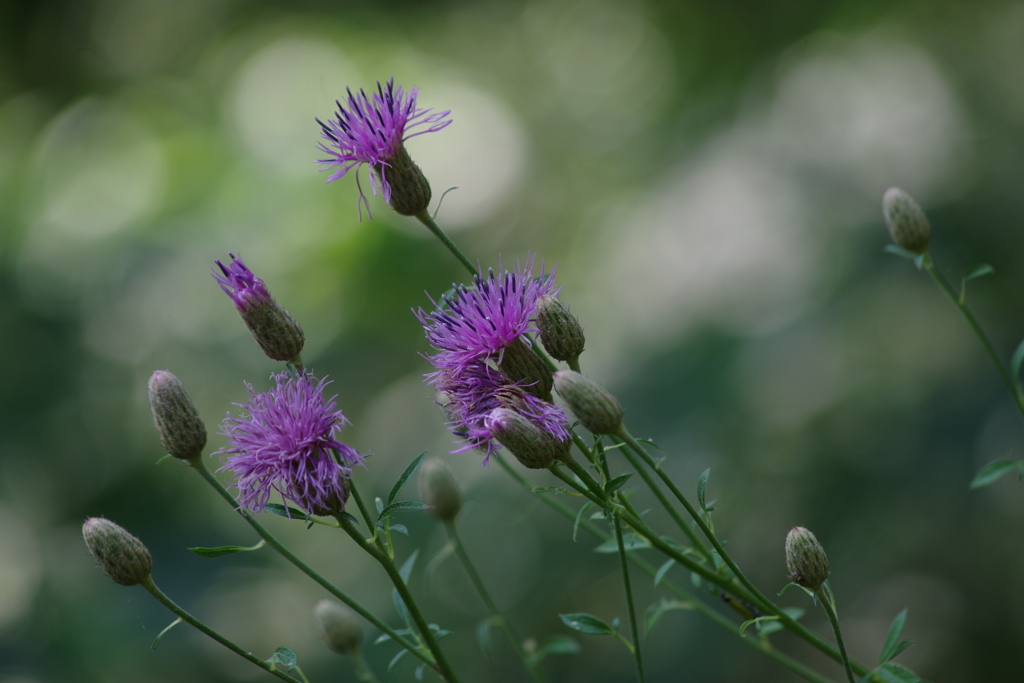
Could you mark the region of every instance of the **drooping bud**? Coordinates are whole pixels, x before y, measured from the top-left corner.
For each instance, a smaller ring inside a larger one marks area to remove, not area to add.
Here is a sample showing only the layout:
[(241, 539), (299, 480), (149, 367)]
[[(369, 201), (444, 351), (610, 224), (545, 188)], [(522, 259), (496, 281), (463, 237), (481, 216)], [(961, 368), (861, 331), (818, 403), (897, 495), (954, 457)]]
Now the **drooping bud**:
[(419, 471), (419, 490), (423, 502), (430, 506), (429, 512), (434, 516), (443, 521), (450, 521), (454, 519), (460, 510), (462, 501), (461, 491), (451, 470), (445, 462), (435, 459), (424, 462)]
[(601, 385), (572, 370), (562, 370), (554, 374), (554, 381), (556, 390), (569, 406), (582, 425), (595, 434), (617, 434), (621, 428), (624, 411), (616, 398)]
[(577, 319), (564, 304), (552, 295), (543, 295), (537, 301), (536, 320), (541, 341), (550, 355), (561, 361), (571, 361), (576, 359), (582, 354), (585, 344), (585, 336)]
[(555, 460), (567, 457), (571, 448), (571, 439), (563, 441), (535, 425), (516, 411), (506, 408), (496, 408), (489, 413), (485, 421), (485, 426), (503, 446), (507, 448), (525, 468), (542, 469), (551, 465)]
[(267, 356), (277, 361), (293, 361), (299, 357), (304, 345), (304, 332), (297, 321), (273, 299), (263, 281), (252, 273), (239, 258), (231, 254), (232, 262), (226, 266), (219, 260), (215, 261), (222, 274), (214, 271), (213, 275), (225, 293), (230, 296), (240, 316), (255, 340)]
[(83, 537), (90, 552), (104, 573), (116, 583), (126, 586), (133, 586), (142, 582), (150, 575), (152, 568), (152, 558), (149, 551), (141, 541), (120, 526), (102, 517), (87, 518), (83, 526)]
[(328, 648), (339, 654), (350, 654), (359, 650), (362, 637), (362, 630), (356, 613), (346, 606), (332, 600), (325, 599), (317, 602), (313, 609), (314, 616), (322, 636)]
[(399, 144), (396, 150), (387, 160), (387, 165), (373, 166), (375, 175), (390, 186), (390, 205), (399, 215), (414, 216), (427, 209), (432, 195), (429, 183), (418, 166), (411, 158), (403, 145)]
[(812, 532), (805, 528), (797, 526), (791, 529), (786, 538), (785, 549), (788, 577), (791, 581), (812, 591), (818, 591), (829, 576), (829, 563), (823, 548)]
[(200, 457), (207, 441), (207, 430), (195, 406), (179, 379), (169, 371), (155, 371), (150, 378), (148, 385), (149, 400), (156, 428), (161, 442), (167, 452), (176, 458), (184, 460), (191, 460)]
[(930, 239), (930, 225), (924, 212), (908, 193), (898, 188), (888, 188), (883, 197), (883, 215), (892, 239), (895, 244), (903, 249), (917, 254), (921, 254), (927, 251)]
[(514, 382), (521, 382), (520, 386), (527, 392), (539, 399), (550, 402), (553, 383), (551, 370), (547, 365), (527, 343), (521, 337), (504, 347), (499, 368)]

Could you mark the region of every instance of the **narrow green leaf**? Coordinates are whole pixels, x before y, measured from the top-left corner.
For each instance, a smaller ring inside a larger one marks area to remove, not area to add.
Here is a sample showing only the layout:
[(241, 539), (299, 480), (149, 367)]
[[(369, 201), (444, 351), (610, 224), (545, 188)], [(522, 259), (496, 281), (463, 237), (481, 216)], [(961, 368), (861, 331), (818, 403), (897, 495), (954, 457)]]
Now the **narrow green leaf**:
[(1011, 375), (1019, 381), (1019, 377), (1022, 364), (1024, 364), (1024, 341), (1022, 341), (1015, 350), (1011, 360)]
[(574, 630), (591, 635), (614, 635), (614, 630), (607, 624), (598, 618), (586, 613), (576, 613), (574, 614), (560, 614), (559, 617), (565, 625)]
[(654, 585), (658, 586), (671, 567), (675, 564), (675, 559), (669, 559), (659, 568), (654, 577)]
[(702, 584), (702, 579), (700, 575), (695, 572), (691, 572), (691, 582), (697, 589), (701, 588)]
[(416, 472), (420, 466), (427, 452), (425, 451), (412, 461), (399, 478), (391, 490), (387, 501), (389, 504), (394, 503), (400, 493), (409, 480)]
[(970, 486), (971, 489), (975, 489), (990, 485), (1006, 474), (1014, 469), (1020, 468), (1024, 469), (1024, 461), (1016, 460), (999, 460), (990, 463), (981, 468), (975, 476)]
[(237, 546), (226, 546), (210, 548), (200, 547), (193, 547), (187, 549), (201, 557), (214, 558), (239, 552), (252, 551), (257, 550), (265, 545), (265, 541), (262, 540), (255, 545), (250, 547)]
[(390, 527), (391, 530), (408, 536), (409, 534), (408, 530), (406, 526), (401, 524), (391, 524)]
[(484, 618), (478, 625), (476, 631), (477, 642), (482, 652), (489, 656), (491, 652), (490, 630), (491, 624), (490, 618)]
[(358, 525), (359, 521), (356, 517), (346, 512), (342, 511), (339, 515), (345, 518), (354, 524)]
[(391, 672), (404, 655), (410, 651), (402, 649), (395, 655), (388, 665), (387, 671)]
[(900, 641), (907, 617), (908, 613), (908, 609), (904, 609), (896, 616), (890, 625), (878, 663), (881, 665), (893, 658), (896, 653), (896, 648)]
[[(651, 547), (646, 540), (630, 532), (625, 534), (623, 540), (624, 549), (628, 551), (645, 549)], [(605, 554), (618, 553), (618, 547), (617, 540), (613, 537), (596, 548), (593, 552)]]
[(174, 458), (171, 454), (165, 454), (156, 461), (155, 462), (156, 466), (162, 463), (170, 458)]
[(888, 244), (884, 249), (884, 251), (913, 261), (919, 256), (915, 253), (904, 249), (894, 244)]
[(179, 618), (172, 622), (159, 633), (154, 640), (151, 646), (152, 651), (156, 649), (159, 642), (162, 637), (175, 626), (180, 623), (182, 623), (182, 619)]
[[(783, 630), (784, 626), (780, 621), (770, 621), (768, 622), (763, 622), (758, 625), (760, 634), (766, 636), (777, 631)], [(782, 610), (795, 621), (804, 615), (805, 611), (801, 608), (789, 607)]]
[(576, 542), (578, 529), (583, 515), (590, 507), (594, 506), (594, 502), (588, 502), (580, 508), (575, 518), (573, 528), (573, 541)]
[(277, 648), (271, 657), (265, 661), (274, 667), (278, 664), (285, 667), (289, 670), (297, 666), (297, 655), (291, 648), (281, 646)]
[(274, 503), (267, 503), (264, 507), (264, 511), (270, 513), (288, 518), (306, 521), (308, 517), (307, 513), (292, 507)]
[(623, 486), (633, 474), (629, 473), (614, 478), (607, 483), (605, 487), (605, 494), (609, 495)]
[(408, 583), (414, 565), (418, 556), (419, 551), (417, 548), (410, 556), (402, 566), (399, 571), (399, 573), (404, 582)]
[(375, 497), (375, 506), (378, 513), (379, 514), (383, 512), (385, 506), (383, 500), (379, 497)]
[(581, 646), (576, 641), (569, 637), (565, 636), (556, 636), (549, 639), (543, 647), (544, 653), (553, 655), (562, 654), (575, 654), (581, 651)]
[(910, 670), (898, 664), (890, 662), (883, 665), (878, 669), (876, 674), (887, 683), (924, 683), (920, 677)]
[(415, 679), (422, 681), (423, 679), (423, 675), (426, 664), (422, 662), (416, 669), (414, 673)]
[(637, 438), (636, 441), (642, 443), (649, 445), (660, 451), (663, 451), (652, 439), (648, 438)]
[(995, 269), (989, 264), (985, 263), (974, 267), (967, 272), (964, 277), (964, 280), (967, 281), (995, 273)]
[(397, 511), (408, 510), (424, 510), (430, 508), (424, 502), (406, 500), (395, 502), (390, 504), (382, 510), (378, 521), (385, 520)]
[(705, 501), (705, 491), (710, 472), (710, 468), (708, 468), (700, 475), (697, 486), (697, 495), (700, 506), (707, 515), (707, 507)]
[(662, 599), (660, 602), (652, 604), (647, 610), (645, 617), (645, 638), (649, 636), (666, 612), (674, 610), (688, 610), (693, 609), (693, 605), (687, 601)]
[(570, 493), (569, 491), (561, 487), (553, 486), (547, 486), (543, 487), (535, 487), (531, 489), (531, 492), (535, 494), (556, 493)]

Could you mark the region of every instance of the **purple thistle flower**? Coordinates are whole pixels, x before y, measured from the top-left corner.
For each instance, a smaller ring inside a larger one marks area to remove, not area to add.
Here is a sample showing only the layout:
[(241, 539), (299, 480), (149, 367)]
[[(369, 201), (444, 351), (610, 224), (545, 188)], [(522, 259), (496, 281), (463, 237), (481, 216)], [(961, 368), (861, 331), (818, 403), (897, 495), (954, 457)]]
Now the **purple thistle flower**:
[[(316, 161), (323, 165), (321, 170), (332, 170), (327, 183), (342, 178), (355, 167), (358, 187), (358, 168), (367, 163), (374, 172), (370, 174), (371, 192), (376, 196), (378, 179), (386, 203), (392, 204), (393, 183), (388, 180), (389, 174), (395, 173), (401, 190), (407, 189), (406, 185), (425, 185), (426, 200), (412, 202), (409, 214), (398, 205), (394, 207), (405, 215), (416, 215), (419, 205), (429, 201), (430, 193), (429, 186), (404, 149), (404, 142), (413, 137), (443, 129), (451, 123), (450, 111), (431, 113), (433, 109), (421, 109), (416, 107), (419, 89), (414, 87), (406, 93), (401, 86), (394, 86), (394, 77), (384, 86), (377, 82), (377, 91), (369, 96), (361, 89), (356, 96), (349, 88), (346, 104), (336, 101), (338, 108), (336, 116), (326, 122), (316, 119), (321, 127), (322, 142), (317, 147), (329, 156)], [(359, 185), (360, 208), (365, 205), (369, 214), (368, 202)], [(411, 172), (409, 165), (416, 171)]]
[(215, 269), (212, 274), (224, 292), (230, 296), (237, 310), (242, 313), (257, 305), (270, 303), (272, 298), (263, 280), (257, 277), (249, 270), (241, 259), (229, 253), (232, 261), (227, 267), (219, 260), (213, 261), (222, 273), (219, 275)]
[(275, 388), (258, 394), (247, 384), (250, 396), (249, 404), (236, 404), (247, 412), (237, 419), (228, 414), (222, 424), (221, 433), (228, 437), (228, 447), (218, 452), (230, 455), (221, 470), (229, 469), (233, 472), (241, 506), (253, 512), (261, 512), (267, 504), (272, 490), (308, 513), (322, 515), (341, 510), (348, 496), (347, 482), (353, 465), (363, 463), (363, 456), (335, 438), (347, 421), (333, 399), (325, 400), (322, 392), (329, 382), (326, 378), (318, 381), (309, 373), (294, 377), (285, 372), (273, 376)]
[(534, 257), (529, 255), (524, 268), (519, 265), (512, 271), (504, 270), (499, 277), (490, 268), (486, 279), (475, 275), (473, 287), (457, 286), (453, 295), (442, 300), (447, 306), (443, 309), (434, 302), (436, 310), (427, 312), (420, 308), (415, 315), (424, 326), (427, 339), (440, 352), (428, 359), (439, 369), (449, 368), (458, 369), (482, 358), (494, 358), (500, 365), (506, 348), (521, 339), (528, 344), (525, 334), (538, 331), (533, 321), (538, 298), (544, 295), (556, 295), (561, 288), (554, 285), (555, 268), (545, 275), (543, 262), (539, 278), (533, 278)]
[(427, 376), (429, 384), (440, 392), (450, 417), (448, 425), (453, 434), (462, 438), (463, 442), (453, 453), (463, 453), (475, 448), (486, 452), (484, 466), (488, 462), (490, 455), (502, 447), (495, 443), (493, 427), (488, 418), (493, 410), (500, 408), (514, 410), (539, 428), (561, 441), (568, 441), (571, 437), (568, 430), (568, 418), (559, 406), (536, 397), (524, 390), (520, 383), (512, 382), (506, 374), (481, 360), (458, 368), (443, 368)]

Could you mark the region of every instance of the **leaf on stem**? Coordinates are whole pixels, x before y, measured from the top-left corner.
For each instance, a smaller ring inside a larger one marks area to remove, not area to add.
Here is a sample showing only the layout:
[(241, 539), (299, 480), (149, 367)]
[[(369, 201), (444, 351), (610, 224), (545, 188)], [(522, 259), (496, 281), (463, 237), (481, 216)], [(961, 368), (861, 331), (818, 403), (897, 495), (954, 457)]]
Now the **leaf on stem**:
[(674, 610), (689, 610), (693, 609), (693, 604), (688, 601), (663, 599), (660, 602), (652, 604), (646, 611), (645, 620), (645, 637), (649, 637), (651, 633), (666, 612)]
[(405, 649), (402, 649), (395, 655), (388, 665), (387, 671), (391, 672), (404, 655), (409, 651)]
[(478, 645), (483, 653), (489, 656), (491, 652), (490, 630), (491, 624), (491, 618), (489, 617), (482, 620), (478, 625), (476, 630), (476, 634)]
[(400, 493), (409, 480), (416, 472), (428, 451), (424, 451), (410, 463), (391, 489), (387, 501), (389, 505), (394, 503)]
[(963, 276), (959, 298), (960, 305), (963, 306), (966, 299), (966, 285), (968, 281), (977, 278), (992, 274), (996, 271), (991, 265), (986, 263), (978, 265), (971, 269)]
[(913, 672), (902, 665), (890, 662), (883, 665), (876, 670), (875, 675), (886, 683), (927, 683)]
[(162, 637), (175, 626), (183, 621), (181, 618), (177, 618), (176, 620), (172, 622), (159, 633), (154, 640), (151, 646), (152, 651), (156, 649), (159, 642)]
[(896, 656), (901, 652), (913, 644), (914, 641), (900, 640), (907, 618), (908, 610), (904, 609), (895, 617), (889, 629), (879, 660), (879, 664), (884, 664)]
[[(625, 551), (646, 549), (651, 547), (647, 540), (631, 532), (624, 533), (623, 544)], [(608, 554), (617, 553), (619, 549), (616, 538), (612, 538), (602, 544), (593, 550), (597, 553)]]
[(298, 519), (304, 521), (308, 521), (309, 515), (302, 511), (292, 507), (274, 503), (267, 503), (264, 507), (264, 511), (277, 515), (292, 519)]
[(277, 665), (279, 664), (289, 670), (297, 666), (297, 655), (291, 648), (281, 646), (277, 648), (271, 657), (265, 661), (270, 664), (272, 670), (276, 670)]
[(423, 679), (423, 675), (426, 664), (422, 663), (415, 669), (414, 675), (416, 679), (422, 681)]
[(654, 577), (654, 586), (658, 586), (664, 577), (670, 569), (676, 562), (674, 559), (669, 559), (658, 569)]
[[(783, 624), (779, 621), (769, 621), (767, 622), (762, 622), (758, 624), (758, 629), (762, 637), (769, 635), (784, 628)], [(805, 614), (805, 610), (793, 607), (786, 607), (782, 611), (794, 620), (797, 620)]]
[(971, 490), (987, 486), (995, 482), (1007, 473), (1017, 468), (1019, 473), (1024, 472), (1024, 460), (1011, 460), (1005, 459), (995, 461), (986, 465), (978, 471), (970, 485)]
[(1024, 365), (1024, 341), (1022, 341), (1015, 350), (1011, 360), (1011, 375), (1019, 382), (1019, 376), (1021, 369), (1023, 363)]
[(565, 625), (572, 629), (586, 634), (595, 635), (614, 635), (615, 631), (607, 624), (598, 618), (592, 615), (584, 613), (575, 613), (573, 614), (560, 614), (559, 617)]
[(605, 494), (608, 495), (616, 491), (624, 485), (633, 474), (634, 473), (628, 473), (614, 478), (605, 484)]
[(531, 489), (531, 493), (537, 494), (556, 493), (562, 493), (571, 494), (571, 492), (561, 487), (553, 486), (546, 486), (544, 487), (535, 487)]
[(170, 458), (174, 458), (173, 457), (172, 455), (168, 453), (161, 457), (154, 463), (158, 465), (162, 463)]
[(239, 552), (252, 551), (257, 550), (264, 546), (266, 541), (262, 540), (254, 546), (249, 547), (237, 546), (225, 546), (209, 548), (201, 547), (192, 547), (187, 549), (201, 557), (214, 558)]
[(423, 502), (417, 501), (406, 500), (392, 503), (381, 510), (378, 525), (396, 512), (404, 510), (425, 510), (430, 507)]
[(573, 528), (573, 541), (576, 542), (578, 529), (583, 515), (590, 507), (594, 506), (594, 502), (589, 502), (582, 506), (575, 517)]
[(918, 254), (902, 248), (894, 244), (885, 245), (884, 251), (907, 259), (913, 261), (918, 257)]

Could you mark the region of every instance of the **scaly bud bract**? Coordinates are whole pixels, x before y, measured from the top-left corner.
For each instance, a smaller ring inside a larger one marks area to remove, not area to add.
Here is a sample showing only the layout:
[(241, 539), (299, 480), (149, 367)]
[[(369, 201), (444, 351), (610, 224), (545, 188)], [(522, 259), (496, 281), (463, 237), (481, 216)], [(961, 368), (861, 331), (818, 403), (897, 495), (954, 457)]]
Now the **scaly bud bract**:
[(145, 545), (137, 538), (120, 526), (102, 517), (87, 518), (83, 526), (83, 537), (90, 552), (104, 573), (116, 583), (126, 586), (133, 586), (142, 582), (150, 575), (152, 568), (152, 557)]
[(514, 383), (518, 383), (523, 390), (544, 401), (551, 402), (551, 392), (553, 385), (552, 372), (548, 366), (522, 338), (517, 338), (502, 350), (502, 355), (499, 367)]
[(487, 417), (485, 421), (486, 426), (500, 443), (504, 446), (527, 468), (536, 469), (548, 468), (555, 460), (563, 459), (568, 456), (572, 443), (570, 439), (561, 440), (531, 422), (521, 414), (509, 408), (495, 408)]
[(585, 336), (577, 319), (564, 304), (551, 294), (545, 294), (537, 300), (536, 322), (543, 345), (550, 355), (561, 361), (574, 361), (582, 354), (585, 344)]
[(786, 538), (785, 549), (788, 577), (792, 582), (816, 592), (820, 589), (829, 576), (829, 563), (823, 548), (812, 532), (805, 528), (797, 526), (791, 529)]
[(324, 640), (329, 649), (338, 654), (350, 654), (359, 650), (362, 638), (362, 630), (356, 613), (346, 606), (332, 600), (325, 599), (320, 601), (314, 606), (313, 613), (319, 629)]
[(443, 521), (450, 521), (454, 519), (461, 508), (462, 496), (460, 488), (450, 468), (442, 461), (434, 459), (424, 462), (419, 471), (419, 489), (422, 500), (430, 507), (429, 512), (434, 516)]
[(911, 197), (908, 193), (898, 188), (888, 188), (883, 197), (883, 215), (892, 239), (896, 245), (912, 253), (922, 254), (927, 251), (930, 239), (930, 225), (924, 211)]
[(581, 424), (594, 434), (617, 434), (621, 428), (624, 411), (616, 398), (601, 385), (572, 370), (562, 370), (554, 374), (554, 383), (557, 392), (566, 402)]
[(167, 452), (176, 458), (184, 460), (191, 460), (200, 457), (207, 441), (207, 430), (195, 406), (179, 379), (169, 371), (155, 371), (148, 382), (148, 395), (156, 429), (162, 444)]

